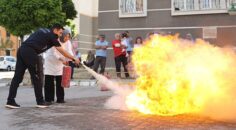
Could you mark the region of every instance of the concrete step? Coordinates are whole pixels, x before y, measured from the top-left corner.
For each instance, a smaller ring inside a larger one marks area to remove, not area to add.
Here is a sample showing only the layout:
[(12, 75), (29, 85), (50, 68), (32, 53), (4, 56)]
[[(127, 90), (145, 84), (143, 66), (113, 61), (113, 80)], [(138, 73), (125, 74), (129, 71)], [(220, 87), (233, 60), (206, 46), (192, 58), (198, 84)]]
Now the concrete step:
[[(80, 69), (75, 68), (77, 69), (74, 69), (74, 78), (79, 79), (89, 79), (93, 76), (89, 73), (88, 74), (88, 70), (87, 72), (84, 68), (78, 68)], [(105, 72), (109, 74), (109, 76), (113, 79), (117, 79), (116, 70), (113, 68), (107, 68)], [(124, 72), (122, 69), (121, 76), (124, 77), (125, 77), (125, 74), (122, 72)]]
[[(88, 80), (93, 76), (91, 74), (87, 72), (84, 68), (75, 68), (74, 71), (74, 77), (73, 75), (74, 79), (72, 80), (78, 81), (81, 83), (77, 85), (83, 86), (94, 85), (95, 83), (96, 82), (92, 80)], [(26, 71), (24, 76), (23, 83), (22, 82), (21, 86), (24, 85), (22, 86), (27, 86), (31, 85), (31, 81), (30, 76), (28, 71)], [(107, 68), (106, 71), (112, 79), (117, 80), (118, 80), (116, 74), (116, 72), (114, 68)], [(3, 86), (9, 86), (11, 81), (11, 79), (7, 79), (3, 84), (1, 81), (0, 87)], [(125, 77), (124, 73), (122, 73), (122, 76)], [(125, 79), (121, 79), (121, 80), (126, 81)]]
[[(88, 80), (84, 79), (79, 79), (81, 80), (71, 81), (73, 82), (72, 85), (74, 83), (79, 86), (97, 86), (97, 80), (92, 80), (86, 79)], [(111, 79), (112, 81), (118, 83), (120, 86), (125, 85), (134, 86), (134, 84), (135, 80), (133, 79)]]

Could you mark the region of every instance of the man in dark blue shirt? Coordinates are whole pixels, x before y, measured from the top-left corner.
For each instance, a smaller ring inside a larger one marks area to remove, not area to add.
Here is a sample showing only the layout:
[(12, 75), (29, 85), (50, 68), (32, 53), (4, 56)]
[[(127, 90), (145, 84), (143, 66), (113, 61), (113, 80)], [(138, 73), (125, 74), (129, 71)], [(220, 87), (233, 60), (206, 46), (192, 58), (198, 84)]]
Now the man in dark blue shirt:
[(40, 68), (42, 68), (42, 64), (40, 64), (39, 60), (42, 60), (37, 56), (48, 49), (52, 47), (55, 47), (61, 54), (75, 62), (77, 64), (81, 63), (80, 62), (79, 60), (71, 55), (62, 48), (58, 40), (58, 37), (62, 35), (63, 30), (63, 26), (59, 24), (55, 24), (51, 29), (40, 29), (33, 33), (27, 40), (23, 42), (20, 48), (18, 49), (17, 54), (17, 60), (14, 77), (13, 78), (10, 86), (9, 95), (7, 101), (6, 107), (9, 108), (15, 109), (16, 108), (20, 108), (20, 104), (19, 106), (15, 101), (15, 99), (19, 85), (22, 82), (24, 74), (26, 69), (28, 69), (31, 76), (31, 80), (34, 87), (35, 94), (37, 105), (36, 107), (42, 108), (46, 108), (49, 104), (46, 103), (43, 98), (42, 89), (43, 84), (40, 77)]

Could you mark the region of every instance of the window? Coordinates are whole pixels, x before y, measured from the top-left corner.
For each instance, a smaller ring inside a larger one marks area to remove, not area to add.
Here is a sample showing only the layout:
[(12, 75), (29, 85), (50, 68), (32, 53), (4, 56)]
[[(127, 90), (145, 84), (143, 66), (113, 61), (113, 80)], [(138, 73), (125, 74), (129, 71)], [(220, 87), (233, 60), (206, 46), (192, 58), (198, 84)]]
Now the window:
[(4, 61), (4, 57), (0, 57), (0, 61)]
[(11, 35), (7, 30), (6, 32), (6, 36), (8, 41), (10, 39), (10, 35)]
[(15, 62), (17, 61), (13, 58), (6, 58), (7, 61), (11, 62)]
[(236, 0), (172, 0), (172, 15), (184, 15), (199, 14), (203, 14), (220, 13), (227, 13), (227, 11), (229, 7), (230, 4), (236, 2)]
[(17, 61), (13, 58), (11, 58), (11, 62), (15, 62)]
[(205, 9), (224, 9), (228, 6), (226, 6), (226, 1), (224, 0), (200, 0), (200, 9), (204, 10)]
[(6, 60), (11, 62), (13, 60), (10, 58), (6, 58)]
[(147, 0), (119, 0), (119, 17), (142, 17), (147, 16)]

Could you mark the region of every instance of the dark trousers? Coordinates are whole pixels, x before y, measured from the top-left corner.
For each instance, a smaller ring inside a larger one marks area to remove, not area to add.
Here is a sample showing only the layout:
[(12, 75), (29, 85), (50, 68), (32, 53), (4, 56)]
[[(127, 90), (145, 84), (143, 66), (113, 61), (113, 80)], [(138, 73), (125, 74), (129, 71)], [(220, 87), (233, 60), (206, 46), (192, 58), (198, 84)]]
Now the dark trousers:
[(64, 99), (64, 88), (61, 86), (62, 76), (55, 76), (49, 75), (45, 75), (45, 83), (44, 87), (45, 97), (45, 101), (50, 102), (54, 101), (55, 93), (55, 89), (54, 80), (56, 80), (56, 93), (57, 101), (63, 101)]
[(100, 74), (104, 74), (105, 70), (106, 62), (106, 57), (98, 56), (97, 56), (95, 60), (94, 67), (93, 65), (93, 69), (96, 73), (98, 70), (100, 64), (101, 67)]
[(124, 70), (126, 78), (127, 77), (129, 77), (129, 74), (127, 68), (127, 63), (128, 65), (127, 61), (127, 57), (124, 55), (120, 55), (116, 57), (115, 58), (115, 63), (116, 67), (117, 77), (121, 77), (121, 65), (122, 63)]
[(127, 51), (127, 52), (130, 56), (132, 53), (132, 51)]
[[(37, 57), (39, 58), (38, 62), (39, 66), (38, 69), (40, 81), (43, 87), (44, 81), (44, 67), (43, 69), (44, 60), (42, 56), (40, 55)], [(32, 82), (32, 79), (31, 80)]]
[(38, 103), (45, 101), (43, 99), (42, 89), (43, 83), (41, 78), (40, 77), (40, 68), (42, 68), (42, 64), (40, 64), (41, 60), (35, 50), (30, 47), (22, 45), (18, 50), (17, 55), (17, 60), (16, 64), (15, 73), (13, 79), (12, 79), (9, 91), (8, 102), (16, 101), (15, 100), (15, 98), (17, 94), (17, 90), (19, 86), (19, 85), (22, 81), (24, 76), (25, 70), (28, 69), (30, 74), (32, 83), (33, 83), (36, 100), (37, 104)]
[(76, 67), (75, 63), (74, 63), (71, 61), (69, 61), (69, 65), (71, 68), (71, 79), (73, 79), (74, 69), (75, 65)]

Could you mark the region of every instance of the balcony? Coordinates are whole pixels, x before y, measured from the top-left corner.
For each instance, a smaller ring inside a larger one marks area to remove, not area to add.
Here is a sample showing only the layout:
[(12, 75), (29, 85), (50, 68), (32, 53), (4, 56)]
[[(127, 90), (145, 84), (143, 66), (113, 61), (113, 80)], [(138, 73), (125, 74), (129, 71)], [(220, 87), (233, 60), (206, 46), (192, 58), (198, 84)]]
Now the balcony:
[(205, 14), (211, 14), (224, 13), (228, 13), (228, 10), (232, 4), (233, 2), (234, 4), (235, 0), (172, 0), (172, 16), (179, 15), (188, 15)]

